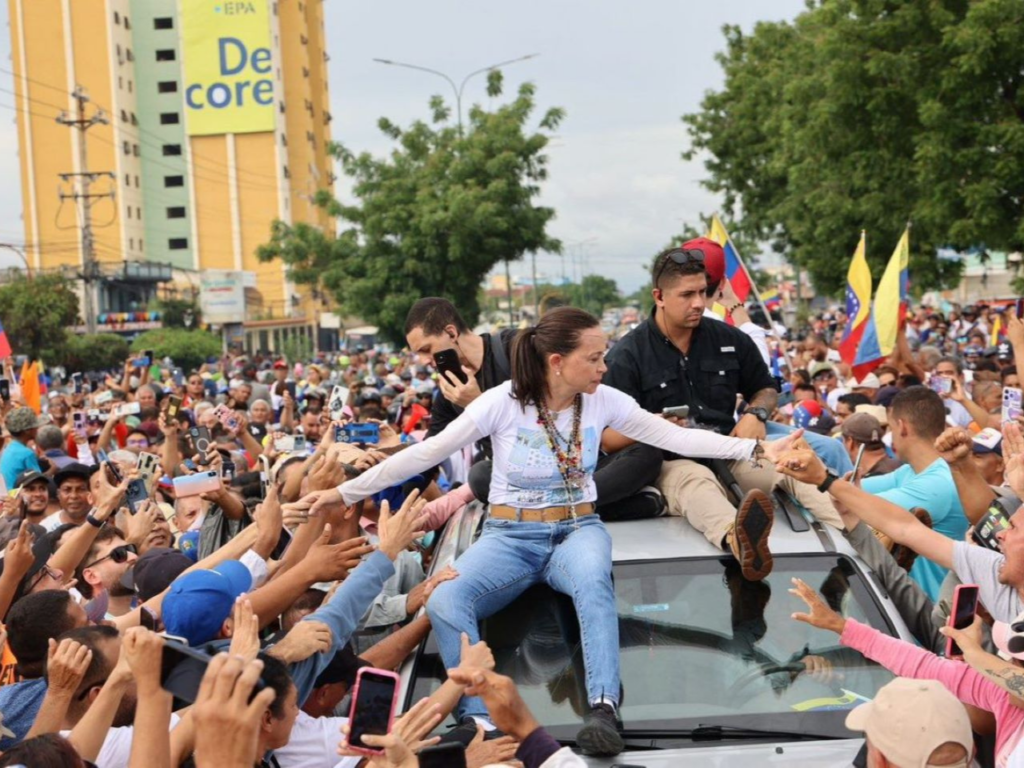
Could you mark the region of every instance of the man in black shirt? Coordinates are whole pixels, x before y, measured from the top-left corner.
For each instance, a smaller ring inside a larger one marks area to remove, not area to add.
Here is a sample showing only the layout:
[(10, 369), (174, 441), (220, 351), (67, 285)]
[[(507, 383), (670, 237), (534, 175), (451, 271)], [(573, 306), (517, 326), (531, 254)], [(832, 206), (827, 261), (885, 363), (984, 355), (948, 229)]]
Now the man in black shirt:
[[(464, 385), (450, 373), (437, 379), (442, 395), (433, 400), (428, 438), (441, 432), (462, 413), (465, 408), (485, 391), (500, 385), (511, 378), (509, 352), (516, 330), (507, 328), (498, 335), (473, 333), (454, 306), (447, 299), (431, 297), (416, 302), (408, 313), (405, 326), (406, 339), (411, 351), (420, 356), (422, 364), (432, 364), (435, 353), (449, 349), (455, 349), (468, 380)], [(665, 502), (652, 486), (662, 465), (660, 451), (649, 446), (635, 445), (627, 449), (600, 458), (594, 478), (598, 493), (597, 513), (605, 520), (638, 519), (653, 517), (665, 512)], [(477, 462), (469, 472), (468, 483), (477, 499), (487, 502), (491, 476), (491, 445), (488, 437), (478, 443), (488, 460)]]
[[(658, 255), (653, 270), (654, 309), (651, 317), (616, 344), (607, 357), (608, 370), (603, 382), (632, 396), (644, 409), (657, 414), (669, 407), (689, 406), (689, 418), (696, 426), (739, 437), (763, 439), (767, 421), (777, 404), (775, 383), (756, 346), (746, 334), (720, 321), (702, 317), (707, 303), (707, 280), (704, 265), (704, 250), (721, 247), (704, 237)], [(766, 577), (773, 566), (767, 540), (774, 517), (768, 493), (778, 484), (821, 520), (842, 528), (841, 520), (827, 496), (806, 485), (792, 482), (764, 463), (757, 469), (748, 462), (733, 462), (728, 466), (745, 494), (738, 511), (731, 504), (720, 479), (706, 464), (666, 455), (658, 482), (671, 514), (684, 516), (717, 547), (731, 550), (741, 564), (744, 577), (753, 581)], [(602, 438), (602, 447), (612, 451), (630, 441), (609, 429)], [(737, 423), (734, 415), (739, 395), (748, 404), (744, 415)]]

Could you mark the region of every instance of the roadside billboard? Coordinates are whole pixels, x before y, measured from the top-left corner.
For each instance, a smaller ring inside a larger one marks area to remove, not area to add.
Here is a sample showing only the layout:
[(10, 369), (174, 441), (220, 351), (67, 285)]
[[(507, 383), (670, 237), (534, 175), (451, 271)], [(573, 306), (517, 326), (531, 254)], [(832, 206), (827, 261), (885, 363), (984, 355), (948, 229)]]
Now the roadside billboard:
[(272, 60), (269, 0), (181, 0), (181, 23), (186, 129), (189, 136), (268, 132), (275, 129), (273, 64)]
[(246, 307), (245, 286), (253, 281), (255, 277), (254, 273), (248, 272), (221, 270), (203, 270), (200, 274), (200, 303), (204, 322), (215, 325), (222, 325), (228, 323), (242, 323), (245, 319)]

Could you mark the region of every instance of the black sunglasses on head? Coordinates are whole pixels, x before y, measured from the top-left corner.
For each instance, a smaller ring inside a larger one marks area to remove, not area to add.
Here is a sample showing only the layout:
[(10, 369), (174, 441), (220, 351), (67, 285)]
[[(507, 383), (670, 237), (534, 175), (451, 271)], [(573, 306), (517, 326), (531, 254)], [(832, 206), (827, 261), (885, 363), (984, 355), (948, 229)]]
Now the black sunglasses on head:
[(107, 559), (111, 559), (118, 564), (122, 564), (126, 562), (129, 554), (137, 554), (137, 547), (133, 544), (125, 544), (114, 548), (105, 556), (94, 561), (82, 568), (91, 567)]
[(703, 265), (705, 261), (705, 255), (703, 249), (693, 249), (674, 249), (665, 254), (660, 267), (653, 282), (653, 287), (658, 287), (659, 280), (668, 264), (670, 260), (679, 266), (695, 262)]

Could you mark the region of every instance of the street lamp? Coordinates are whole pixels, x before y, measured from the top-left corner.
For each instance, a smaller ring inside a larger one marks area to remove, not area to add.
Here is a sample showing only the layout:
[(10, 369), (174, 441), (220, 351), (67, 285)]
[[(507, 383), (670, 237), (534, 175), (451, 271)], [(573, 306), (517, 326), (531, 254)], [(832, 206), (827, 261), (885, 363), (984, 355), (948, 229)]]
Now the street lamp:
[(19, 256), (24, 264), (27, 275), (28, 278), (32, 278), (32, 271), (24, 251), (14, 245), (7, 243), (0, 243), (0, 248), (5, 248), (14, 252)]
[(425, 72), (439, 76), (449, 83), (452, 88), (456, 103), (459, 135), (463, 136), (462, 105), (462, 97), (464, 89), (469, 80), (475, 76), (483, 73), (492, 71), (501, 67), (528, 60), (536, 57), (541, 54), (531, 54), (517, 58), (497, 63), (474, 71), (465, 76), (458, 87), (455, 82), (450, 76), (437, 70), (417, 65), (374, 57), (373, 61), (387, 65), (401, 67)]

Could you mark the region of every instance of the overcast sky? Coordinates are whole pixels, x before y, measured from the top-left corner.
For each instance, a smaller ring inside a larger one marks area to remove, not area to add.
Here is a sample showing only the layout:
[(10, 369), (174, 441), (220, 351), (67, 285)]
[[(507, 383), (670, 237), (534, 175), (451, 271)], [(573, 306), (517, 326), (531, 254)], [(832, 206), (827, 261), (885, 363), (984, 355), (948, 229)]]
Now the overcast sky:
[[(705, 174), (701, 163), (684, 163), (679, 156), (688, 144), (680, 115), (696, 110), (705, 91), (721, 87), (722, 75), (713, 55), (723, 48), (722, 24), (735, 23), (748, 30), (759, 20), (791, 19), (804, 8), (804, 0), (718, 0), (709, 4), (685, 0), (519, 0), (513, 3), (460, 0), (369, 2), (325, 0), (334, 138), (356, 151), (386, 152), (390, 146), (375, 124), (384, 115), (401, 125), (428, 116), (427, 101), (432, 94), (451, 95), (451, 86), (436, 76), (374, 63), (375, 56), (443, 70), (457, 82), (473, 70), (530, 53), (540, 57), (506, 68), (506, 95), (527, 79), (538, 85), (539, 114), (556, 104), (568, 112), (550, 149), (550, 173), (541, 201), (558, 212), (549, 232), (585, 255), (585, 271), (613, 277), (626, 293), (642, 285), (647, 259), (686, 223), (697, 224), (698, 214), (713, 212), (719, 202), (698, 183)], [(16, 130), (10, 108), (0, 109), (0, 239), (23, 242)], [(487, 102), (484, 75), (467, 84), (463, 111), (473, 102)], [(538, 271), (555, 279), (562, 274), (562, 259), (543, 254), (538, 257)], [(8, 25), (0, 40), (0, 55), (10, 70), (10, 34)], [(16, 263), (16, 257), (0, 249), (0, 267)], [(512, 264), (513, 275), (529, 273), (529, 261)], [(12, 77), (0, 72), (0, 89), (13, 90)], [(0, 105), (13, 105), (13, 95), (0, 92)], [(566, 271), (572, 275), (571, 256), (565, 257)], [(0, 15), (7, 21), (7, 3), (1, 4)]]

